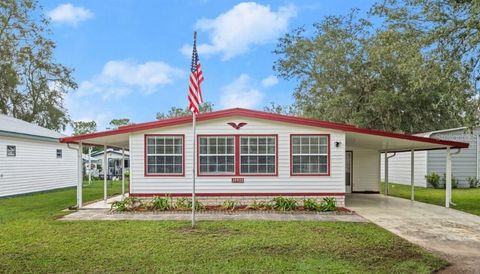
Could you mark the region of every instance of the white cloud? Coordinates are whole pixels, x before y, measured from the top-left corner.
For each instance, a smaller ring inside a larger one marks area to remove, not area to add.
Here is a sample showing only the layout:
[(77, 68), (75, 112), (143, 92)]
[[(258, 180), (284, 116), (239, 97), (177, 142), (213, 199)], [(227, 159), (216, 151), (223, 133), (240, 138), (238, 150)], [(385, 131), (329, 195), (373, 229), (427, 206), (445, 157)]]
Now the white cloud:
[[(198, 45), (198, 51), (202, 54), (222, 54), (222, 59), (227, 60), (235, 56), (246, 52), (254, 45), (261, 45), (270, 42), (278, 37), (287, 30), (289, 20), (296, 15), (296, 7), (292, 5), (280, 7), (277, 11), (271, 10), (270, 6), (258, 4), (254, 2), (244, 2), (234, 6), (233, 8), (213, 19), (201, 19), (196, 24), (196, 28), (201, 31), (208, 32), (210, 37), (211, 42)], [(185, 44), (180, 50), (188, 56), (191, 56), (191, 46)]]
[(102, 99), (117, 98), (127, 94), (134, 90), (138, 90), (146, 94), (153, 93), (162, 87), (173, 83), (178, 78), (184, 75), (183, 71), (160, 61), (149, 61), (141, 64), (131, 60), (125, 60), (115, 61), (106, 62), (100, 74), (96, 75), (91, 79), (83, 82), (79, 85), (78, 94), (81, 96), (86, 96), (94, 94), (100, 94)]
[(251, 77), (246, 74), (242, 74), (236, 79), (231, 83), (225, 86), (221, 89), (222, 93), (220, 99), (220, 103), (223, 108), (230, 108), (237, 107), (248, 108), (252, 108), (258, 105), (264, 99), (264, 94), (257, 89), (252, 83)]
[(275, 85), (279, 82), (278, 81), (277, 77), (273, 75), (269, 75), (268, 77), (264, 78), (261, 82), (262, 86), (267, 88)]
[(52, 10), (47, 13), (47, 15), (52, 21), (52, 22), (69, 24), (75, 26), (80, 22), (93, 18), (94, 14), (89, 10), (85, 8), (75, 6), (69, 3), (61, 4)]

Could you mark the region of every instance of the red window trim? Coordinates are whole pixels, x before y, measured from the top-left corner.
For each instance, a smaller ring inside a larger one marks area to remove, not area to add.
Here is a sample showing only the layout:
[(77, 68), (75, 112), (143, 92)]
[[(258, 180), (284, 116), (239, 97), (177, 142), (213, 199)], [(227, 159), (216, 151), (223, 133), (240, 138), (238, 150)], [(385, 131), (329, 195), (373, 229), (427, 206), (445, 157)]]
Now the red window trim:
[[(145, 134), (144, 137), (144, 176), (147, 177), (184, 177), (185, 175), (185, 135), (183, 134)], [(164, 174), (156, 173), (148, 173), (147, 164), (147, 138), (150, 137), (163, 137), (161, 136), (165, 136), (169, 137), (173, 136), (182, 138), (182, 173), (162, 173)]]
[[(290, 134), (290, 176), (330, 176), (330, 171), (331, 153), (330, 134)], [(292, 141), (293, 137), (297, 137), (298, 136), (326, 136), (327, 138), (327, 173), (294, 173), (293, 170), (293, 143)]]
[[(236, 177), (240, 176), (255, 177), (278, 177), (278, 134), (202, 134), (197, 136), (197, 154), (196, 158), (197, 176), (200, 177)], [(225, 137), (232, 136), (234, 137), (235, 151), (235, 158), (234, 162), (235, 166), (235, 173), (213, 174), (201, 174), (199, 166), (199, 159), (200, 155), (199, 150), (200, 137), (214, 137), (216, 136)], [(264, 137), (266, 136), (275, 138), (275, 173), (262, 174), (248, 173), (240, 173), (240, 136), (255, 136)]]

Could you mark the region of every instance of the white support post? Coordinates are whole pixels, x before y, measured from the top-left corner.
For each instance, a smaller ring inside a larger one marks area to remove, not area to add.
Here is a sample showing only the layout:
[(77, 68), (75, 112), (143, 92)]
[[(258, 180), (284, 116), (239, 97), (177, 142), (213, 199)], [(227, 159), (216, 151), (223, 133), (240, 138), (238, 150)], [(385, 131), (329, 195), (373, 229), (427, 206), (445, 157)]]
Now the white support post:
[(78, 149), (78, 173), (77, 192), (77, 207), (78, 209), (82, 208), (83, 204), (82, 197), (83, 174), (82, 173), (83, 169), (82, 152), (82, 144), (80, 141)]
[(445, 189), (446, 187), (445, 196), (445, 207), (449, 208), (450, 207), (451, 197), (451, 192), (452, 188), (451, 181), (451, 156), (450, 147), (447, 147), (446, 167), (446, 184)]
[(108, 171), (107, 147), (108, 146), (104, 145), (104, 155), (103, 164), (104, 164), (103, 168), (104, 182), (104, 202), (107, 203), (107, 169)]
[(412, 148), (411, 153), (411, 201), (414, 201), (415, 194), (414, 177), (414, 151)]
[(91, 182), (91, 175), (92, 171), (91, 164), (91, 159), (92, 147), (90, 146), (88, 150), (88, 158), (89, 156), (88, 161), (88, 183), (90, 186)]
[(124, 171), (125, 165), (125, 150), (126, 149), (122, 148), (122, 169), (121, 167), (122, 173), (122, 198), (126, 197), (125, 196), (125, 169)]
[(385, 191), (385, 195), (388, 196), (388, 152), (385, 151), (384, 156), (384, 175)]

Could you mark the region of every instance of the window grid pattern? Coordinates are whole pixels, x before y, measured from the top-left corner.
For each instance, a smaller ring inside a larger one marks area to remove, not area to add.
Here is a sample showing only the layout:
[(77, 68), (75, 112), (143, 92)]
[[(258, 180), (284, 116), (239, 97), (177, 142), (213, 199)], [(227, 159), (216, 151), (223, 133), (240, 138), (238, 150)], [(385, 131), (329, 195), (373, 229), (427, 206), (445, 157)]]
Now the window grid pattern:
[(163, 174), (167, 175), (171, 174), (175, 175), (179, 175), (183, 174), (183, 136), (147, 136), (147, 145), (146, 149), (147, 163), (147, 174)]
[(203, 175), (208, 174), (212, 175), (219, 174), (235, 174), (235, 138), (232, 136), (201, 136), (199, 139), (199, 172)]
[(292, 144), (292, 174), (328, 174), (328, 136), (316, 135), (314, 136), (292, 136), (291, 140)]
[(240, 174), (276, 174), (276, 138), (273, 136), (240, 136)]

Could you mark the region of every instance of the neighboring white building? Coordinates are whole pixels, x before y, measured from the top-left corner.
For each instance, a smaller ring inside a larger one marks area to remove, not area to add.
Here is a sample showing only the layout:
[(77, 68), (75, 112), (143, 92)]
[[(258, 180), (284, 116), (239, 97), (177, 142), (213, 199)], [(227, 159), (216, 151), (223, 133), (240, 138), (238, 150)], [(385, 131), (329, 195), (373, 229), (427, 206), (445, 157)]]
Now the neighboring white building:
[[(441, 130), (418, 134), (420, 136), (438, 139), (469, 143), (469, 148), (460, 150), (457, 155), (453, 150), (452, 159), (452, 176), (457, 179), (459, 183), (459, 187), (467, 187), (469, 184), (467, 180), (468, 177), (479, 178), (480, 160), (480, 148), (479, 144), (480, 140), (480, 128), (475, 128), (472, 133), (465, 127), (456, 128)], [(442, 178), (445, 173), (446, 153), (444, 150), (431, 150), (427, 151), (422, 151), (414, 152), (414, 157), (415, 173), (414, 177), (416, 186), (427, 187), (427, 183), (425, 177), (427, 174), (438, 173)], [(410, 185), (411, 183), (410, 167), (411, 163), (411, 152), (402, 152), (395, 154), (391, 153), (387, 154), (394, 157), (389, 158), (389, 169), (388, 174), (389, 182)], [(384, 181), (384, 158), (382, 154), (381, 161), (381, 177)]]
[(67, 187), (76, 186), (78, 177), (77, 172), (77, 151), (73, 149), (68, 148), (67, 144), (60, 143), (59, 139), (65, 135), (24, 121), (4, 115), (0, 115), (0, 197), (29, 193)]
[[(79, 143), (120, 148), (128, 148), (130, 152), (130, 174), (129, 195), (141, 197), (170, 195), (174, 197), (191, 196), (194, 162), (195, 158), (196, 195), (204, 200), (271, 198), (275, 196), (287, 196), (302, 199), (308, 197), (335, 197), (339, 205), (343, 205), (347, 192), (379, 192), (380, 174), (380, 154), (387, 149), (393, 151), (466, 148), (469, 144), (360, 128), (354, 126), (251, 110), (235, 108), (198, 115), (196, 131), (198, 147), (193, 151), (192, 117), (188, 116), (126, 126), (113, 130), (63, 138), (63, 143)], [(82, 205), (80, 183), (79, 192), (78, 206)]]
[[(108, 147), (106, 157), (107, 157), (108, 169), (107, 174), (109, 178), (115, 176), (120, 177), (122, 173), (122, 150), (109, 148)], [(102, 175), (101, 171), (103, 167), (104, 155), (104, 151), (102, 150), (100, 151), (92, 152), (91, 157), (96, 160), (98, 172), (94, 172), (99, 175)], [(129, 170), (129, 151), (124, 151), (124, 170), (127, 171)]]

